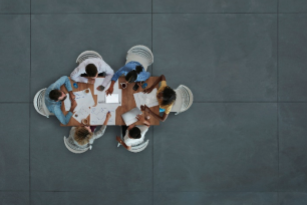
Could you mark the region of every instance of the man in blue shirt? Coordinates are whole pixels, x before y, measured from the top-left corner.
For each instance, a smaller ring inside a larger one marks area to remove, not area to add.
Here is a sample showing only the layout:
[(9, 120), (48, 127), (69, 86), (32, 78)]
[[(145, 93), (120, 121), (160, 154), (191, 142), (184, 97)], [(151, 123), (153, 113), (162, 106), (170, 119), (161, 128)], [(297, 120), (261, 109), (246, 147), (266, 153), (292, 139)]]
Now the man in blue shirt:
[[(69, 78), (65, 76), (63, 76), (54, 83), (48, 87), (45, 93), (45, 102), (46, 106), (50, 112), (55, 114), (55, 115), (62, 124), (66, 125), (69, 121), (73, 114), (73, 111), (77, 105), (76, 101), (75, 100), (75, 95), (73, 94), (71, 84)], [(68, 92), (69, 92), (69, 96), (71, 101), (71, 106), (70, 110), (66, 116), (65, 116), (61, 110), (61, 108), (62, 102), (67, 98), (66, 93), (60, 90), (60, 87), (64, 84), (65, 84), (65, 86)]]
[(121, 75), (125, 75), (126, 84), (127, 83), (140, 82), (145, 81), (150, 77), (150, 73), (145, 71), (142, 65), (139, 63), (135, 61), (131, 61), (117, 71), (113, 76), (111, 80), (111, 84), (109, 88), (106, 92), (107, 95), (113, 93), (113, 88), (115, 83)]

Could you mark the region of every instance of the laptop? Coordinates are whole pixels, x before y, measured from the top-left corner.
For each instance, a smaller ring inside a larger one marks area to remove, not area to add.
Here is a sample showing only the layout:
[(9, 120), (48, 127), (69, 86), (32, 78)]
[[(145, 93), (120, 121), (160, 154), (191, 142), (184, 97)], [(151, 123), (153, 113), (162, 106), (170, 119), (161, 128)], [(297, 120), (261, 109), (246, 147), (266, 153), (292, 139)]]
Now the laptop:
[(141, 109), (140, 111), (137, 107), (133, 109), (123, 114), (122, 113), (122, 117), (126, 125), (128, 126), (138, 121), (138, 119), (136, 119), (137, 116), (142, 114), (142, 113)]

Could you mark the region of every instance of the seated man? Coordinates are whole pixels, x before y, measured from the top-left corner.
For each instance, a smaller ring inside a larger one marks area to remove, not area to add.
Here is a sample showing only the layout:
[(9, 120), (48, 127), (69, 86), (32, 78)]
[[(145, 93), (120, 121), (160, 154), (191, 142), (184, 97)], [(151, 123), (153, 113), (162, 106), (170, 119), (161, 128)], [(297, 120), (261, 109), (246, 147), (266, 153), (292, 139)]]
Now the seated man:
[(102, 84), (98, 88), (97, 86), (97, 90), (103, 91), (106, 86), (108, 85), (114, 73), (113, 69), (105, 62), (102, 59), (98, 58), (90, 58), (88, 59), (87, 59), (81, 63), (80, 63), (78, 67), (74, 69), (75, 70), (71, 73), (70, 77), (73, 81), (78, 82), (93, 84), (95, 83), (95, 79), (99, 76), (105, 76), (105, 79)]
[[(69, 79), (65, 76), (63, 76), (54, 83), (48, 87), (45, 93), (45, 102), (46, 106), (50, 112), (55, 114), (55, 115), (59, 120), (62, 124), (66, 125), (69, 121), (73, 114), (73, 111), (77, 105), (74, 94), (73, 95), (71, 84)], [(68, 92), (69, 92), (69, 96), (71, 101), (71, 107), (69, 113), (65, 116), (61, 110), (61, 106), (63, 101), (65, 100), (67, 96), (64, 92), (60, 90), (60, 87), (64, 84), (65, 84), (65, 86)]]
[(173, 89), (168, 86), (167, 87), (166, 79), (164, 75), (161, 75), (153, 85), (147, 89), (144, 90), (144, 93), (150, 93), (160, 82), (160, 86), (157, 92), (157, 97), (156, 95), (159, 105), (160, 110), (159, 108), (160, 113), (164, 113), (163, 114), (162, 116), (155, 114), (152, 110), (151, 112), (150, 108), (145, 105), (146, 106), (141, 106), (141, 110), (143, 111), (145, 110), (152, 114), (153, 116), (154, 117), (161, 121), (165, 121), (171, 111), (173, 105), (176, 99), (176, 93)]
[[(136, 86), (140, 86), (139, 82), (145, 81), (150, 77), (150, 73), (145, 71), (143, 67), (140, 63), (133, 61), (131, 61), (117, 71), (114, 75), (111, 80), (111, 84), (109, 88), (106, 92), (107, 95), (113, 93), (113, 88), (115, 83), (121, 75), (125, 75), (126, 84), (135, 82), (139, 83)], [(138, 87), (136, 87), (135, 91), (136, 89), (137, 91)]]
[(122, 126), (123, 133), (123, 140), (121, 140), (118, 136), (117, 139), (121, 145), (122, 144), (126, 149), (130, 150), (132, 145), (133, 146), (140, 144), (144, 141), (145, 135), (148, 130), (150, 126), (150, 125), (149, 121), (144, 118), (144, 116), (140, 115), (138, 115), (138, 122), (142, 122), (144, 124), (136, 126), (135, 123), (129, 126), (130, 127), (124, 126)]

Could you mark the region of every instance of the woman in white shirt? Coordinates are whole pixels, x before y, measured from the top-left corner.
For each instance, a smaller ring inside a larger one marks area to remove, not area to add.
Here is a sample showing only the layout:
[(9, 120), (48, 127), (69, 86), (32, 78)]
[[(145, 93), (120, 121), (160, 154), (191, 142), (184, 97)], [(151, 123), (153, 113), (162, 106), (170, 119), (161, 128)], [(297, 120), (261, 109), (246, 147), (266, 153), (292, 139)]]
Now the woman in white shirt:
[(122, 126), (123, 128), (124, 135), (125, 133), (123, 140), (121, 140), (118, 136), (117, 139), (125, 148), (129, 150), (133, 146), (139, 145), (140, 144), (144, 141), (145, 135), (148, 130), (150, 126), (150, 125), (149, 121), (144, 118), (144, 116), (140, 115), (137, 116), (138, 122), (143, 122), (143, 125), (135, 125), (136, 123), (133, 124), (128, 127), (126, 126)]

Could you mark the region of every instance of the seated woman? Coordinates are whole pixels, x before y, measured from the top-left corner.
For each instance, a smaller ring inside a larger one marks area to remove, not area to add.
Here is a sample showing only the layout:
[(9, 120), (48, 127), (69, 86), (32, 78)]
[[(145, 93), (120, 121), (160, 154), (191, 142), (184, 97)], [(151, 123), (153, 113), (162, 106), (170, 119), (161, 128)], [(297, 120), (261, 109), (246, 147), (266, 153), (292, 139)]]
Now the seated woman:
[(123, 140), (119, 137), (117, 137), (117, 141), (121, 144), (127, 149), (129, 150), (133, 146), (140, 144), (144, 141), (145, 135), (148, 130), (150, 126), (150, 122), (145, 119), (144, 116), (140, 115), (137, 116), (138, 122), (143, 122), (143, 125), (140, 125), (136, 126), (135, 123), (129, 126), (130, 127), (124, 126), (122, 126), (123, 136)]
[(168, 86), (167, 87), (166, 79), (164, 75), (161, 75), (154, 84), (150, 87), (144, 90), (144, 93), (150, 93), (160, 82), (160, 86), (157, 92), (157, 98), (159, 105), (160, 109), (159, 112), (164, 114), (162, 116), (155, 114), (152, 110), (151, 112), (150, 108), (145, 105), (146, 106), (141, 106), (141, 110), (143, 111), (145, 110), (152, 114), (153, 116), (161, 121), (165, 121), (169, 114), (176, 99), (176, 93), (173, 89)]
[(94, 141), (95, 140), (101, 137), (104, 133), (106, 129), (109, 118), (110, 120), (111, 114), (108, 112), (106, 116), (106, 118), (103, 124), (100, 129), (97, 129), (95, 130), (96, 127), (88, 126), (72, 127), (68, 138), (68, 142), (72, 145), (77, 149), (81, 151), (82, 150), (87, 150), (88, 148), (91, 149)]
[(134, 89), (137, 90), (140, 85), (140, 82), (146, 81), (150, 76), (150, 73), (145, 71), (145, 70), (141, 64), (137, 62), (133, 61), (131, 61), (117, 71), (113, 76), (111, 80), (111, 83), (109, 88), (106, 92), (107, 96), (108, 94), (112, 94), (113, 92), (114, 85), (115, 83), (121, 75), (125, 75), (125, 79), (127, 84), (131, 83), (136, 82)]

